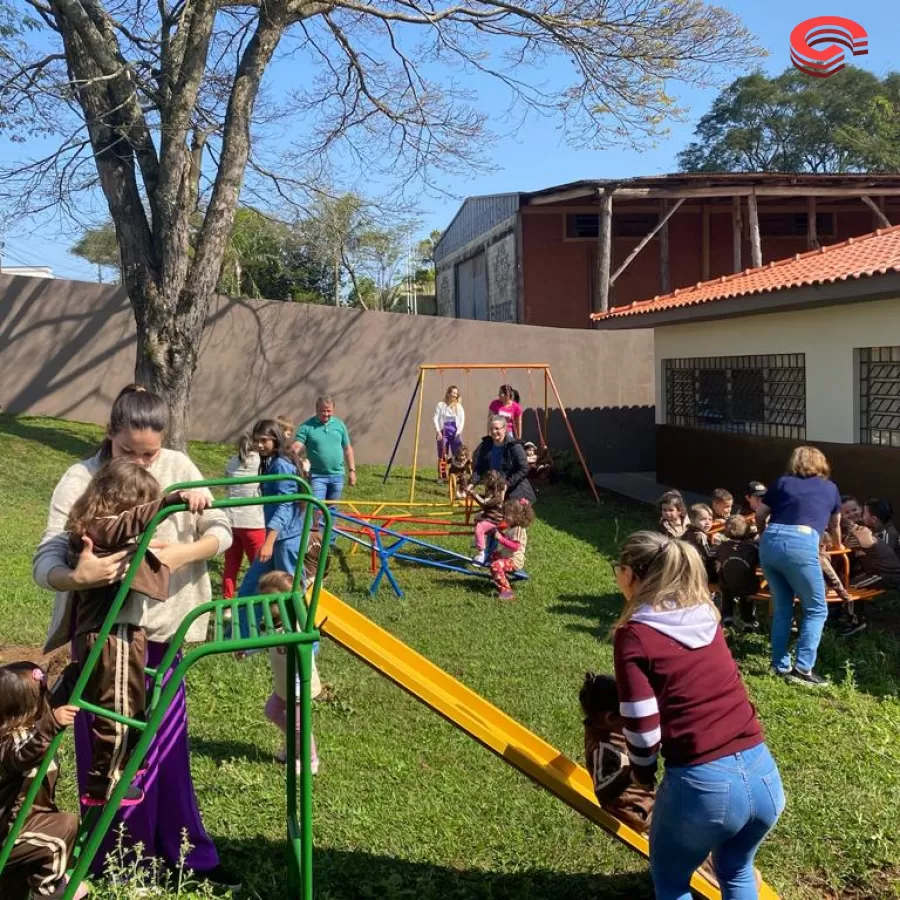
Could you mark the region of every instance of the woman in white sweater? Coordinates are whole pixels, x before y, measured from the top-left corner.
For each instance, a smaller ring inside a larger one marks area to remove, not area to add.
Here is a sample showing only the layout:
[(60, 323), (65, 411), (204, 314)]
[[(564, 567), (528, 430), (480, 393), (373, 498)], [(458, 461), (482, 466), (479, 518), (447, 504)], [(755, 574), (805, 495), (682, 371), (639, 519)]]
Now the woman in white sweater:
[(462, 444), (462, 434), (465, 422), (465, 413), (461, 401), (459, 390), (456, 385), (451, 385), (446, 392), (444, 400), (437, 404), (433, 420), (437, 441), (438, 466), (439, 474), (441, 469), (441, 462), (457, 454)]
[[(106, 438), (97, 454), (70, 467), (57, 485), (51, 501), (47, 527), (33, 559), (33, 577), (39, 587), (57, 592), (47, 643), (47, 651), (63, 645), (70, 639), (63, 616), (68, 592), (121, 581), (128, 567), (131, 555), (124, 552), (98, 558), (89, 539), (74, 568), (68, 566), (65, 524), (72, 506), (99, 467), (109, 458), (125, 458), (147, 467), (164, 489), (174, 483), (201, 480), (202, 474), (185, 454), (162, 447), (168, 420), (167, 408), (161, 397), (132, 385), (121, 392), (112, 409)], [(145, 795), (143, 802), (121, 811), (94, 863), (97, 872), (114, 844), (119, 822), (124, 821), (126, 845), (132, 847), (141, 842), (145, 857), (158, 857), (170, 866), (178, 866), (185, 831), (191, 849), (183, 863), (199, 876), (219, 885), (235, 888), (241, 882), (221, 867), (215, 846), (203, 827), (191, 779), (187, 737), (186, 698), (182, 685), (150, 750), (141, 784)], [(124, 618), (137, 618), (147, 637), (147, 666), (158, 666), (184, 616), (213, 596), (206, 560), (229, 549), (232, 529), (224, 511), (208, 509), (201, 515), (184, 512), (169, 516), (156, 531), (155, 555), (170, 569), (170, 598), (164, 603), (150, 601), (136, 611), (123, 609)], [(81, 789), (91, 762), (91, 716), (82, 712), (75, 721), (77, 772)], [(193, 625), (187, 637), (191, 641), (205, 640), (207, 623), (203, 618)]]

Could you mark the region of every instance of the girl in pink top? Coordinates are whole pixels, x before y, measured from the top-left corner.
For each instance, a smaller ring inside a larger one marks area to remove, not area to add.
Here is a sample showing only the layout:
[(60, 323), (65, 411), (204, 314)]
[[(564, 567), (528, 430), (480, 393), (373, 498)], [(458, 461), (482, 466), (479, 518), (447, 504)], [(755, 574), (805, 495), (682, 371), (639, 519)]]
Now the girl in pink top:
[(499, 415), (508, 420), (508, 430), (514, 438), (519, 438), (522, 433), (522, 408), (519, 403), (519, 394), (510, 384), (503, 384), (499, 389), (498, 398), (492, 401), (489, 407), (488, 427), (490, 431), (490, 417)]

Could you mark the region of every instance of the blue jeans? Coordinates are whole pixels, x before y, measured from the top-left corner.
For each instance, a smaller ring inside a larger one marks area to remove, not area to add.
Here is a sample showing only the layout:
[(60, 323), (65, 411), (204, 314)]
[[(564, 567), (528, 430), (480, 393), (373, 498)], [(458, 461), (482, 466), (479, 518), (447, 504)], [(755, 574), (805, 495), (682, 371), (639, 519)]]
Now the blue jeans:
[[(337, 500), (341, 499), (344, 483), (344, 475), (323, 475), (311, 474), (310, 479), (313, 496), (321, 500)], [(320, 519), (318, 526), (323, 529), (325, 523)], [(336, 540), (336, 535), (333, 533), (331, 543)]]
[(796, 655), (796, 667), (806, 673), (813, 670), (827, 615), (826, 588), (819, 558), (820, 535), (809, 526), (793, 526), (775, 524), (767, 526), (760, 543), (760, 561), (773, 598), (774, 611), (771, 629), (771, 659), (773, 667), (781, 673), (791, 670), (789, 643), (795, 596), (799, 598), (803, 613)]
[[(252, 596), (258, 594), (258, 584), (261, 577), (268, 572), (276, 570), (284, 571), (293, 576), (298, 565), (301, 535), (275, 540), (272, 557), (267, 562), (262, 562), (257, 558), (249, 567), (242, 581), (238, 591), (238, 597)], [(239, 632), (242, 638), (250, 635), (247, 611), (241, 607), (238, 611), (239, 623)]]
[(667, 767), (656, 797), (650, 829), (650, 866), (657, 900), (692, 900), (689, 885), (692, 874), (712, 851), (715, 872), (720, 882), (723, 900), (757, 900), (758, 894), (754, 881), (753, 862), (760, 844), (775, 824), (786, 804), (780, 773), (765, 744), (753, 748), (700, 765), (684, 767)]

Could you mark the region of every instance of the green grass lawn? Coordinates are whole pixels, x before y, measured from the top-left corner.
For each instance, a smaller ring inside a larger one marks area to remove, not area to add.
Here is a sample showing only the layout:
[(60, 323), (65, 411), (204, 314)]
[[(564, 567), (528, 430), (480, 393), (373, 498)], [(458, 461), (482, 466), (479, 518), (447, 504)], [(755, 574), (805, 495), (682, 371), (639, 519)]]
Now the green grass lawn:
[[(338, 647), (325, 640), (318, 658), (328, 691), (315, 705), (315, 732), (323, 767), (315, 782), (316, 883), (321, 900), (551, 900), (653, 897), (645, 862)], [(620, 608), (610, 567), (617, 544), (631, 531), (651, 524), (647, 509), (606, 498), (599, 507), (584, 493), (561, 487), (541, 493), (528, 550), (529, 583), (518, 587), (518, 603), (498, 603), (486, 582), (432, 569), (396, 566), (406, 597), (398, 601), (386, 584), (375, 600), (365, 594), (370, 580), (365, 554), (337, 554), (328, 588), (572, 757), (580, 758), (581, 734), (577, 694), (585, 670), (612, 671), (609, 628)], [(785, 898), (900, 898), (900, 674), (899, 603), (890, 598), (879, 605), (876, 627), (846, 643), (825, 635), (819, 667), (836, 685), (816, 694), (768, 677), (766, 637), (735, 637), (733, 648), (784, 778), (789, 806), (757, 860), (767, 879)], [(188, 689), (195, 780), (205, 821), (229, 865), (244, 873), (248, 896), (273, 900), (284, 895), (284, 772), (273, 760), (280, 736), (261, 715), (271, 684), (264, 658), (256, 657), (241, 665), (227, 658), (210, 659), (191, 672)], [(0, 517), (0, 642), (41, 643), (52, 599), (31, 584), (30, 563), (54, 485), (69, 464), (90, 454), (100, 438), (96, 427), (47, 419), (0, 417), (2, 513)], [(361, 467), (356, 498), (404, 498), (409, 474), (398, 470), (385, 490), (381, 484), (382, 467)], [(230, 448), (194, 443), (191, 457), (210, 476), (220, 475)], [(71, 760), (65, 760), (63, 800), (73, 808)], [(439, 499), (436, 485), (424, 478), (419, 499)], [(457, 538), (448, 545), (466, 549), (467, 539)]]

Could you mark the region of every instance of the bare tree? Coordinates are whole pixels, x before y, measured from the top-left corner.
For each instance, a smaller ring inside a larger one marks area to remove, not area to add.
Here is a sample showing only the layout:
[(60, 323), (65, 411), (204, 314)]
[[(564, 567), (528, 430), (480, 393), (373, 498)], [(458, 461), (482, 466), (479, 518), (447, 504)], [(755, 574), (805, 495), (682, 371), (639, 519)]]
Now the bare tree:
[[(77, 215), (79, 190), (102, 190), (119, 240), (123, 282), (134, 311), (137, 333), (136, 378), (168, 397), (172, 414), (171, 445), (184, 446), (191, 384), (207, 312), (219, 277), (236, 207), (248, 172), (254, 186), (286, 199), (309, 187), (305, 173), (271, 163), (264, 139), (291, 122), (298, 152), (315, 164), (341, 143), (370, 172), (389, 172), (404, 178), (473, 165), (488, 139), (485, 116), (461, 84), (486, 75), (500, 80), (508, 90), (513, 110), (542, 112), (560, 122), (569, 140), (587, 145), (652, 137), (676, 110), (665, 86), (672, 81), (703, 83), (721, 69), (747, 63), (759, 52), (735, 15), (697, 0), (358, 0), (156, 0), (14, 0), (43, 27), (21, 32), (22, 52), (0, 53), (0, 110), (13, 110), (9, 122), (36, 123), (59, 139), (55, 151), (1, 172), (7, 198), (24, 211), (60, 206)], [(317, 76), (270, 97), (261, 92), (264, 75), (273, 63), (281, 63), (282, 83), (289, 63), (297, 58), (316, 65)], [(441, 83), (430, 77), (441, 65), (448, 71)], [(562, 59), (551, 79), (541, 73)], [(198, 209), (203, 219), (191, 239)]]

